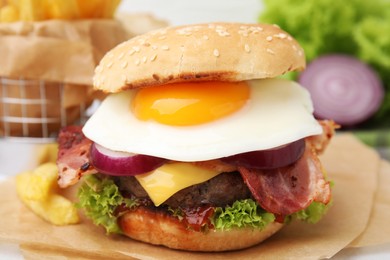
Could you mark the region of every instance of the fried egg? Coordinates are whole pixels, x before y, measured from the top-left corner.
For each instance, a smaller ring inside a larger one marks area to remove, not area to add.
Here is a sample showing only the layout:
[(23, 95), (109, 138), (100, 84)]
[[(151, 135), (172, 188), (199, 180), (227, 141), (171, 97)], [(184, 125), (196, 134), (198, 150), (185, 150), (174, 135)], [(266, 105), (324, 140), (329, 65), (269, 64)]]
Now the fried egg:
[[(86, 136), (93, 141), (111, 150), (154, 156), (185, 162), (210, 160), (250, 151), (271, 149), (300, 139), (308, 136), (320, 134), (323, 130), (313, 116), (313, 106), (308, 92), (297, 83), (283, 79), (260, 79), (237, 83), (186, 83), (175, 87), (174, 84), (137, 90), (129, 90), (109, 95), (83, 127), (83, 131)], [(192, 84), (212, 84), (201, 88)]]

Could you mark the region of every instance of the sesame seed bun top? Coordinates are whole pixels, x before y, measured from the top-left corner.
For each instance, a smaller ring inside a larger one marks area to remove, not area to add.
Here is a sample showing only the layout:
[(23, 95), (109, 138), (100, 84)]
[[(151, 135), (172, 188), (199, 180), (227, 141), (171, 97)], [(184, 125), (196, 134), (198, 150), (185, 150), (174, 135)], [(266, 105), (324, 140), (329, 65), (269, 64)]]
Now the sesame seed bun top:
[(106, 54), (96, 69), (93, 81), (95, 88), (107, 92), (118, 92), (124, 90), (175, 82), (208, 80), (237, 81), (276, 77), (289, 71), (302, 70), (305, 66), (305, 57), (302, 49), (295, 39), (275, 25), (263, 24), (216, 23), (163, 28), (133, 38), (117, 46)]

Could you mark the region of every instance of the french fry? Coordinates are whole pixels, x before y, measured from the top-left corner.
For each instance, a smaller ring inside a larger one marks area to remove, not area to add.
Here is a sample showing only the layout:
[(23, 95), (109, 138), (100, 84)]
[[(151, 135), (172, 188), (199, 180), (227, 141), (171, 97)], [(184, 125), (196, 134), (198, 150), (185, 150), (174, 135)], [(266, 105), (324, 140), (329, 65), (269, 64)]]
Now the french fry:
[(19, 20), (24, 21), (39, 21), (49, 19), (64, 19), (68, 20), (81, 18), (86, 19), (100, 18), (107, 19), (112, 19), (121, 1), (122, 0), (0, 0), (0, 22), (11, 22)]
[(6, 5), (0, 8), (0, 22), (14, 22), (19, 20), (19, 14), (18, 10), (15, 6), (11, 5)]
[(16, 190), (19, 197), (25, 205), (31, 209), (35, 214), (55, 225), (62, 225), (73, 224), (79, 222), (79, 217), (75, 205), (68, 199), (58, 194), (57, 175), (58, 177), (57, 167), (55, 163), (50, 162), (39, 166), (34, 171), (24, 172), (16, 176)]
[(105, 18), (109, 19), (113, 18), (115, 12), (121, 2), (121, 0), (92, 0), (88, 1), (82, 0), (77, 0), (81, 18)]
[(103, 10), (101, 16), (101, 18), (111, 19), (113, 18), (116, 11), (118, 7), (121, 2), (121, 0), (106, 0), (104, 1)]
[(82, 0), (77, 0), (77, 2), (80, 14), (80, 17), (85, 19), (88, 18), (99, 18), (102, 12), (103, 4), (106, 0), (88, 0), (90, 1)]
[(25, 21), (38, 21), (43, 20), (45, 19), (44, 4), (44, 0), (20, 0), (18, 5), (19, 7), (20, 20)]
[(19, 7), (19, 4), (20, 0), (3, 0), (3, 2), (6, 2), (10, 5), (12, 5), (16, 7)]
[(58, 172), (56, 164), (52, 163), (47, 163), (42, 165), (41, 165), (32, 172), (25, 172), (21, 174), (17, 175), (16, 179), (17, 185), (17, 192), (24, 198), (28, 200), (44, 201), (48, 198), (50, 194), (57, 189), (56, 185), (56, 181), (58, 176)]
[(58, 144), (56, 143), (49, 143), (51, 144), (46, 144), (41, 147), (39, 147), (37, 159), (38, 164), (40, 165), (46, 163), (51, 162), (55, 163), (57, 159), (58, 149)]
[(73, 203), (67, 199), (57, 194), (52, 194), (46, 201), (24, 200), (24, 202), (34, 213), (50, 223), (57, 225), (65, 225), (74, 224), (79, 222), (79, 217), (77, 213), (77, 210)]
[[(47, 19), (77, 19), (80, 17), (79, 8), (76, 0), (46, 0), (45, 4), (45, 8), (46, 14)], [(83, 0), (87, 2), (89, 1)]]

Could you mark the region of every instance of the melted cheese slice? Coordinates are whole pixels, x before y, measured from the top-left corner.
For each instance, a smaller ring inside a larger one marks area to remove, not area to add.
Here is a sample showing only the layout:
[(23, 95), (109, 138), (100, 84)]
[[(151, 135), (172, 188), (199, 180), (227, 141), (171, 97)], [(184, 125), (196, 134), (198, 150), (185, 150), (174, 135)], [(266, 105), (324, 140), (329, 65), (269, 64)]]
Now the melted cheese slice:
[(135, 177), (148, 194), (155, 206), (159, 206), (170, 197), (179, 191), (190, 186), (204, 182), (218, 175), (220, 172), (213, 170), (206, 169), (195, 166), (193, 164), (177, 162), (179, 163), (168, 163), (148, 173), (134, 176)]

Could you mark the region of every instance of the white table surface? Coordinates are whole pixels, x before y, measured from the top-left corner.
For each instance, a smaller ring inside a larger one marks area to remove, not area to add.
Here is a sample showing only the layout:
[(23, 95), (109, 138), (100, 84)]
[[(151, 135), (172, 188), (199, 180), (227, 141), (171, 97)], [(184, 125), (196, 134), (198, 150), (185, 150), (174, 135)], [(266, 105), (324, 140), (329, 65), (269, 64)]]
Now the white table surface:
[[(172, 25), (189, 24), (207, 22), (217, 22), (221, 21), (230, 22), (256, 22), (257, 18), (263, 7), (261, 0), (198, 0), (194, 1), (178, 0), (123, 0), (119, 10), (120, 12), (131, 13), (151, 13), (157, 18), (165, 20)], [(39, 145), (26, 142), (12, 142), (0, 139), (0, 181), (21, 171), (33, 169), (35, 165), (36, 152)], [(371, 247), (344, 250), (333, 258), (337, 259), (390, 259), (390, 244)], [(12, 260), (23, 259), (17, 246), (13, 245), (0, 243), (0, 259), (8, 259)]]

